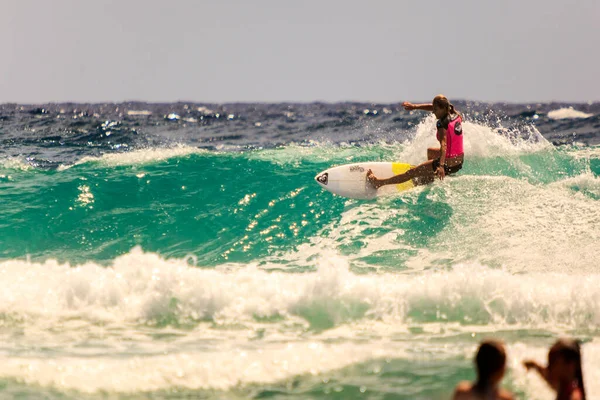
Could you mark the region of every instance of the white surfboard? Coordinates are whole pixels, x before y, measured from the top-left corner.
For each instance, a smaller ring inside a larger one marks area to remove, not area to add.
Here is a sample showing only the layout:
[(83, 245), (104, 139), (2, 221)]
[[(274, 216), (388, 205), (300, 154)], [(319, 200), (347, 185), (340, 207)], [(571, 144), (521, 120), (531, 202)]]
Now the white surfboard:
[(337, 195), (355, 199), (372, 199), (384, 195), (388, 195), (404, 191), (414, 187), (412, 180), (401, 184), (393, 185), (385, 185), (376, 190), (366, 178), (367, 171), (371, 169), (377, 178), (388, 178), (405, 172), (413, 166), (405, 163), (385, 162), (364, 162), (337, 166), (326, 170), (318, 174), (315, 177), (316, 182), (323, 188)]

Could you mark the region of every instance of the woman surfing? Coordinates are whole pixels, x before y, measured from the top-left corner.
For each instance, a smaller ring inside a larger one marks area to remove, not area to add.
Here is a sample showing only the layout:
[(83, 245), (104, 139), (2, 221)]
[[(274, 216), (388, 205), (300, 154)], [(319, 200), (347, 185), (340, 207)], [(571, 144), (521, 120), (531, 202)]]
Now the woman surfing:
[(403, 105), (406, 110), (421, 110), (433, 112), (437, 119), (437, 139), (440, 144), (440, 148), (427, 148), (427, 161), (401, 174), (385, 179), (378, 179), (371, 170), (367, 170), (367, 178), (375, 188), (391, 184), (400, 184), (412, 179), (414, 185), (423, 185), (433, 182), (435, 175), (442, 181), (445, 176), (458, 172), (462, 167), (464, 158), (463, 145), (462, 117), (444, 95), (437, 95), (431, 104), (413, 104), (405, 101)]

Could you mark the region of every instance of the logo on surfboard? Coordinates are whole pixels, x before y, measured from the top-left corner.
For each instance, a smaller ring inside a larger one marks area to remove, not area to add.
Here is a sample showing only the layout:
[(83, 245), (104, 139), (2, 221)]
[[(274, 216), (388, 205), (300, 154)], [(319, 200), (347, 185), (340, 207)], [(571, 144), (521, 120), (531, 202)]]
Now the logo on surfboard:
[(316, 177), (316, 180), (320, 183), (324, 185), (327, 185), (328, 183), (328, 173), (324, 173)]
[(359, 165), (353, 165), (355, 166), (350, 166), (349, 169), (350, 172), (361, 172), (361, 173), (365, 171), (363, 167)]

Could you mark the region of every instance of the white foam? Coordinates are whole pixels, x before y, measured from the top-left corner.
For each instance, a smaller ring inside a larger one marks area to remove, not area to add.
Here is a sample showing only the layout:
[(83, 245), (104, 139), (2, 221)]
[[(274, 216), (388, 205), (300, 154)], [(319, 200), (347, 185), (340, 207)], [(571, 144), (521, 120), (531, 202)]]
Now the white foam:
[[(439, 339), (462, 333), (532, 329), (558, 333), (579, 329), (596, 329), (600, 327), (599, 293), (600, 275), (591, 273), (585, 277), (557, 272), (514, 275), (504, 269), (491, 269), (478, 263), (458, 265), (448, 270), (424, 271), (417, 275), (385, 274), (358, 275), (350, 272), (348, 259), (325, 249), (313, 261), (316, 271), (302, 274), (264, 271), (253, 265), (226, 265), (217, 269), (190, 267), (185, 260), (167, 259), (135, 249), (106, 268), (90, 263), (75, 267), (50, 261), (41, 264), (18, 260), (0, 262), (0, 311), (4, 351), (0, 356), (0, 375), (26, 382), (90, 392), (102, 390), (123, 392), (155, 390), (173, 387), (225, 389), (252, 382), (273, 382), (301, 374), (314, 374), (379, 357), (417, 357), (419, 352), (408, 355), (407, 350), (421, 346), (437, 358), (445, 356), (438, 346), (414, 342), (409, 330), (418, 327), (422, 333), (416, 340), (432, 335)], [(32, 351), (26, 358), (17, 355), (20, 348), (40, 348), (54, 351), (52, 358)], [(166, 321), (175, 328), (156, 328), (153, 324)], [(263, 266), (268, 269), (286, 267), (272, 263)], [(153, 334), (168, 335), (166, 340), (155, 338)], [(399, 334), (409, 341), (395, 342)], [(452, 355), (463, 350), (449, 348)]]
[(573, 119), (588, 118), (594, 115), (592, 114), (586, 113), (573, 109), (573, 107), (566, 108), (562, 108), (548, 112), (548, 117), (552, 119), (558, 120), (563, 119)]
[[(591, 173), (586, 173), (549, 184), (535, 184), (523, 179), (517, 179), (504, 176), (481, 176), (463, 175), (404, 193), (394, 198), (380, 200), (376, 203), (350, 203), (339, 220), (334, 220), (323, 229), (328, 235), (317, 234), (312, 244), (314, 251), (324, 246), (334, 249), (344, 249), (352, 265), (357, 267), (380, 268), (376, 259), (379, 253), (389, 261), (395, 257), (395, 268), (412, 272), (433, 268), (447, 267), (461, 262), (475, 262), (485, 265), (505, 268), (511, 272), (565, 272), (583, 274), (599, 272), (597, 266), (589, 260), (600, 259), (600, 248), (596, 245), (600, 240), (600, 208), (597, 203), (600, 192), (600, 180)], [(429, 238), (427, 246), (423, 248), (423, 240), (414, 241), (415, 235)], [(433, 225), (423, 223), (431, 217)]]
[(582, 174), (562, 180), (553, 183), (548, 186), (551, 188), (565, 188), (581, 193), (587, 194), (591, 194), (597, 198), (600, 198), (600, 178), (588, 171)]
[[(303, 146), (295, 144), (291, 144), (274, 149), (269, 149), (248, 153), (248, 157), (268, 161), (279, 164), (297, 164), (301, 162), (331, 162), (331, 165), (356, 162), (358, 156), (362, 160), (370, 156), (375, 160), (396, 160), (417, 165), (425, 161), (428, 147), (440, 147), (436, 139), (436, 117), (429, 114), (416, 128), (415, 136), (404, 143), (387, 143), (383, 141), (367, 146), (362, 146), (358, 152), (357, 147), (348, 143), (334, 144), (326, 142), (311, 141), (311, 146)], [(463, 124), (465, 133), (464, 142), (465, 153), (472, 157), (509, 156), (515, 156), (554, 148), (539, 132), (534, 126), (524, 126), (520, 130), (493, 129), (486, 126), (467, 121)]]
[(289, 165), (296, 166), (302, 163), (322, 163), (326, 162), (332, 165), (342, 164), (356, 162), (359, 156), (361, 160), (371, 157), (376, 160), (382, 157), (382, 153), (388, 153), (391, 159), (394, 153), (398, 151), (398, 144), (391, 144), (379, 143), (375, 145), (359, 147), (346, 143), (335, 144), (328, 142), (311, 141), (311, 145), (307, 146), (295, 144), (290, 144), (272, 149), (266, 149), (246, 153), (246, 156), (251, 159), (256, 159), (269, 162), (280, 165)]
[[(389, 319), (402, 323), (409, 323), (411, 311), (434, 313), (457, 307), (467, 317), (449, 316), (436, 318), (442, 321), (457, 321), (463, 323), (474, 318), (501, 324), (532, 324), (537, 327), (559, 324), (575, 328), (579, 326), (600, 326), (600, 312), (595, 306), (600, 297), (595, 287), (600, 285), (600, 275), (590, 274), (583, 280), (580, 275), (544, 272), (516, 276), (503, 269), (490, 269), (480, 264), (457, 265), (451, 271), (423, 272), (417, 275), (387, 274), (357, 275), (350, 272), (348, 259), (323, 250), (320, 258), (312, 261), (317, 269), (314, 273), (295, 274), (263, 271), (252, 265), (218, 270), (189, 267), (184, 260), (165, 260), (154, 254), (135, 250), (116, 259), (110, 269), (90, 263), (76, 268), (50, 261), (41, 264), (15, 260), (0, 263), (0, 274), (4, 290), (0, 294), (0, 313), (48, 321), (68, 318), (119, 323), (159, 321), (167, 317), (176, 322), (215, 320), (222, 322), (254, 323), (256, 318), (281, 317), (311, 323), (310, 310), (317, 308), (325, 322), (334, 326), (364, 319)], [(499, 308), (489, 307), (487, 303), (500, 300)], [(266, 264), (265, 268), (285, 268), (285, 265)]]
[[(568, 181), (551, 185), (534, 185), (524, 180), (502, 177), (463, 176), (449, 183), (447, 200), (453, 211), (454, 222), (452, 228), (442, 233), (439, 237), (455, 260), (460, 253), (466, 259), (490, 265), (504, 265), (512, 271), (560, 271), (583, 274), (599, 272), (589, 260), (600, 259), (600, 249), (596, 245), (600, 240), (600, 231), (595, 227), (600, 226), (600, 207), (595, 199), (573, 192), (572, 183)], [(461, 238), (459, 246), (453, 245), (455, 238)], [(587, 180), (595, 182), (595, 178), (583, 178)]]
[(37, 359), (14, 357), (8, 358), (0, 357), (0, 376), (14, 378), (29, 384), (35, 384), (63, 389), (72, 389), (88, 393), (100, 391), (121, 392), (142, 392), (173, 388), (225, 390), (251, 383), (273, 383), (295, 376), (307, 374), (315, 375), (373, 358), (380, 358), (398, 355), (399, 351), (393, 351), (390, 346), (380, 343), (375, 345), (325, 344), (313, 341), (272, 346), (262, 349), (248, 348), (226, 349), (204, 352), (193, 352), (122, 359), (105, 357), (93, 358), (57, 357), (50, 359)]
[[(136, 393), (169, 389), (173, 387), (191, 389), (226, 390), (250, 384), (270, 384), (282, 382), (294, 376), (309, 375), (327, 375), (330, 371), (374, 359), (401, 359), (416, 362), (430, 358), (442, 360), (452, 357), (463, 357), (469, 364), (476, 350), (476, 344), (445, 345), (440, 342), (432, 344), (422, 341), (409, 342), (373, 340), (368, 343), (323, 343), (319, 341), (309, 340), (302, 342), (265, 345), (262, 349), (252, 345), (236, 348), (215, 348), (210, 352), (194, 352), (123, 358), (99, 357), (74, 357), (62, 356), (50, 358), (13, 357), (1, 359), (0, 375), (6, 378), (14, 378), (21, 382), (88, 393), (101, 392)], [(507, 363), (509, 374), (504, 383), (510, 382), (512, 387), (526, 394), (528, 399), (553, 399), (553, 393), (542, 379), (535, 372), (527, 372), (522, 364), (524, 360), (533, 359), (544, 365), (547, 358), (548, 345), (518, 342), (507, 344)], [(583, 345), (583, 370), (588, 399), (598, 399), (597, 393), (600, 388), (600, 345), (594, 340)]]
[(571, 156), (577, 159), (596, 159), (600, 158), (600, 146), (586, 146), (584, 147), (571, 147), (566, 149), (566, 152)]
[[(166, 148), (155, 148), (143, 149), (121, 153), (113, 153), (105, 154), (100, 157), (91, 157), (87, 156), (82, 158), (74, 164), (79, 165), (87, 163), (99, 163), (106, 166), (115, 166), (134, 165), (151, 163), (177, 157), (181, 157), (193, 154), (202, 154), (208, 151), (194, 147), (183, 145)], [(68, 166), (62, 165), (57, 170), (65, 170), (72, 167), (73, 165)]]
[(30, 164), (23, 160), (17, 157), (9, 157), (5, 158), (0, 158), (0, 168), (5, 169), (15, 170), (22, 171), (27, 171), (33, 168)]
[[(600, 185), (598, 178), (587, 173), (548, 185), (530, 183), (526, 180), (500, 176), (462, 176), (436, 183), (433, 187), (402, 194), (403, 201), (412, 204), (430, 204), (416, 216), (408, 214), (406, 207), (380, 202), (375, 206), (371, 204), (361, 204), (348, 211), (348, 219), (342, 219), (337, 226), (330, 227), (332, 246), (349, 245), (358, 238), (368, 245), (356, 253), (356, 259), (384, 250), (396, 251), (406, 249), (418, 252), (399, 266), (407, 267), (412, 271), (444, 266), (466, 261), (507, 268), (510, 272), (533, 271), (546, 272), (597, 273), (599, 269), (589, 260), (600, 259), (600, 248), (596, 245), (600, 240), (600, 208), (598, 204)], [(439, 228), (431, 232), (431, 240), (427, 248), (413, 247), (400, 229), (393, 229), (394, 220), (411, 230), (410, 218), (421, 218), (429, 208), (432, 217), (445, 221), (439, 223)], [(381, 236), (369, 232), (385, 221), (389, 233)], [(353, 220), (360, 220), (361, 224), (353, 224)]]
[[(539, 132), (534, 126), (522, 127), (520, 131), (515, 129), (509, 130), (501, 128), (493, 129), (484, 125), (467, 121), (463, 123), (464, 140), (464, 152), (470, 157), (513, 156), (551, 149), (552, 145)], [(419, 164), (426, 160), (427, 148), (432, 147), (439, 148), (439, 143), (436, 138), (436, 119), (434, 115), (429, 115), (417, 126), (415, 135), (401, 152), (398, 159), (414, 164)]]
[(132, 116), (148, 116), (152, 114), (152, 111), (144, 110), (128, 110), (127, 113), (127, 115)]

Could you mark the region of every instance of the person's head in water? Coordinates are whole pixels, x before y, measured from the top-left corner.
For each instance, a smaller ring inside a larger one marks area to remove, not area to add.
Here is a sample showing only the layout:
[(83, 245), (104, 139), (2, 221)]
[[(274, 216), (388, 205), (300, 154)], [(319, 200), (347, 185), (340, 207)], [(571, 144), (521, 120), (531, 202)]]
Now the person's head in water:
[(486, 340), (481, 342), (477, 351), (474, 362), (476, 368), (477, 378), (475, 382), (468, 382), (464, 381), (458, 384), (455, 389), (453, 400), (493, 399), (500, 400), (514, 400), (513, 394), (499, 386), (505, 372), (506, 358), (506, 353), (502, 342), (495, 340)]
[(475, 362), (477, 371), (477, 381), (475, 385), (475, 388), (480, 391), (484, 391), (499, 384), (503, 377), (505, 372), (506, 358), (506, 354), (504, 346), (501, 342), (494, 340), (486, 340), (481, 343), (478, 350), (475, 358)]
[(444, 95), (441, 94), (434, 97), (432, 104), (433, 106), (433, 112), (438, 120), (448, 116), (452, 114), (460, 114), (456, 111), (454, 107)]
[(550, 384), (558, 390), (564, 390), (576, 385), (582, 393), (582, 399), (586, 400), (582, 373), (580, 344), (577, 340), (567, 339), (560, 339), (552, 346), (548, 354), (547, 378)]

